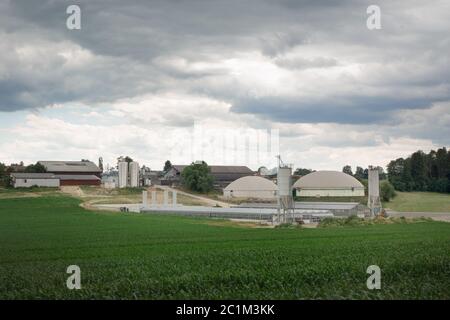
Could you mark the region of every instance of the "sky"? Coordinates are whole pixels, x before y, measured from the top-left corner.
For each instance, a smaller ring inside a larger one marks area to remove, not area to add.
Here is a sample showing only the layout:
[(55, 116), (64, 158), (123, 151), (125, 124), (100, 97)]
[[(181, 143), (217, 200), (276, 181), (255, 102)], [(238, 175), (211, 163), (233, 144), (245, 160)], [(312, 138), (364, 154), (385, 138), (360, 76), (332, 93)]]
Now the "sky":
[[(255, 170), (260, 166), (274, 167), (278, 153), (284, 162), (303, 168), (339, 170), (346, 164), (353, 166), (386, 165), (392, 159), (406, 156), (419, 149), (426, 152), (450, 144), (450, 1), (370, 1), (232, 0), (176, 1), (104, 0), (74, 1), (42, 0), (38, 1), (0, 0), (0, 162), (9, 163), (23, 161), (27, 164), (42, 160), (97, 160), (102, 156), (105, 164), (115, 165), (117, 157), (126, 155), (155, 170), (160, 170), (167, 158), (175, 165), (203, 159), (210, 164), (248, 165)], [(66, 23), (70, 15), (65, 10), (74, 3), (81, 8), (81, 29), (68, 29)], [(367, 7), (374, 4), (380, 8), (381, 29), (369, 30)]]

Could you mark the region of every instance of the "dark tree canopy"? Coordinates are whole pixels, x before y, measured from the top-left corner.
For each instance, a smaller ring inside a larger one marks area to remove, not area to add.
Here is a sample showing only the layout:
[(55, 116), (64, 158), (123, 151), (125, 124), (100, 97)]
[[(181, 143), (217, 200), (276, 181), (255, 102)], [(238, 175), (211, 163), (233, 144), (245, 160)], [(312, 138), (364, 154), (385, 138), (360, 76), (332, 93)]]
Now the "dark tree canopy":
[(343, 167), (342, 172), (344, 172), (345, 173), (353, 176), (353, 174), (352, 169), (350, 165), (347, 165)]
[(357, 166), (354, 177), (358, 179), (358, 180), (367, 179), (368, 177), (368, 173), (367, 168), (365, 171), (362, 167), (358, 166)]
[(43, 173), (47, 172), (46, 168), (42, 164), (38, 163), (29, 165), (25, 168), (25, 172), (30, 173)]
[(169, 171), (172, 167), (172, 165), (170, 161), (171, 160), (166, 160), (165, 164), (164, 165), (163, 171), (165, 172)]
[(389, 180), (396, 190), (403, 191), (423, 191), (446, 192), (450, 192), (450, 152), (444, 147), (435, 151), (433, 150), (426, 154), (422, 151), (414, 152), (409, 158), (399, 158), (390, 162), (387, 167), (388, 177)]
[(181, 179), (183, 186), (193, 191), (201, 192), (205, 193), (212, 190), (213, 184), (213, 178), (211, 174), (210, 175), (210, 170), (207, 164), (204, 161), (200, 163), (193, 163), (184, 169), (181, 174)]
[(313, 172), (313, 170), (311, 169), (301, 168), (297, 168), (294, 172), (295, 175), (298, 175), (303, 176)]

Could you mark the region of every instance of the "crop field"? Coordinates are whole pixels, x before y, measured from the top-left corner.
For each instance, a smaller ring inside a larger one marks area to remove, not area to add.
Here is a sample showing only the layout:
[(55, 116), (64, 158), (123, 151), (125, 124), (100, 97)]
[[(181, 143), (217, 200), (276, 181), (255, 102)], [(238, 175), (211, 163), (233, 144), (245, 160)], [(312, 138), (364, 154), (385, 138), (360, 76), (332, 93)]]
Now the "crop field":
[[(309, 229), (269, 228), (253, 228), (227, 223), (214, 223), (210, 220), (173, 216), (130, 214), (88, 211), (80, 207), (78, 199), (59, 194), (51, 194), (38, 197), (0, 199), (0, 299), (30, 298), (35, 299), (86, 299), (91, 298), (110, 299), (114, 298), (133, 299), (358, 299), (450, 299), (450, 224), (442, 222), (422, 222), (416, 223)], [(66, 267), (77, 264), (81, 269), (81, 290), (66, 289)], [(378, 265), (381, 269), (381, 290), (368, 290), (366, 268), (371, 265)]]

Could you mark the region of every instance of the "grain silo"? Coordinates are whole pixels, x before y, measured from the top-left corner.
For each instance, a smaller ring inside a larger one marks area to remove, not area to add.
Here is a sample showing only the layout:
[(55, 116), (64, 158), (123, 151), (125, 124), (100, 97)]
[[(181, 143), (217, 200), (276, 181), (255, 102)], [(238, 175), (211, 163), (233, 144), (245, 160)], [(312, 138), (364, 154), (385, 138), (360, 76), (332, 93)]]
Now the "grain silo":
[(119, 188), (124, 188), (128, 186), (128, 162), (124, 161), (120, 161), (118, 164), (119, 176)]
[(138, 162), (133, 161), (129, 163), (129, 169), (130, 183), (130, 187), (139, 187), (139, 166)]
[(281, 196), (292, 196), (292, 179), (291, 181), (292, 169), (289, 167), (279, 167), (278, 170), (277, 178), (278, 190), (278, 195)]
[(292, 222), (294, 209), (294, 204), (292, 190), (292, 168), (288, 166), (282, 164), (281, 159), (280, 160), (280, 165), (278, 169), (277, 179), (278, 189), (278, 193), (277, 197), (279, 209), (278, 220), (279, 223)]
[(380, 214), (382, 208), (380, 198), (379, 172), (379, 169), (376, 167), (369, 166), (368, 173), (368, 206), (371, 212), (372, 216)]

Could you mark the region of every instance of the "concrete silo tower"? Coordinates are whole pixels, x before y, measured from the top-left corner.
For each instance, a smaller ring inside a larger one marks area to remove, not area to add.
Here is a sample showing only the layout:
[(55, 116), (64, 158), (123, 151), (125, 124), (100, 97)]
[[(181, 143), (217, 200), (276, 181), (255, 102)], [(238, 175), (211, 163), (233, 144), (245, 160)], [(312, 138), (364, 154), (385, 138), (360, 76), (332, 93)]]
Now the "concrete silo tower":
[(278, 222), (281, 223), (292, 222), (294, 209), (294, 202), (292, 192), (292, 168), (282, 163), (280, 155), (279, 157), (279, 163), (277, 177), (278, 192), (277, 197), (279, 207)]
[(118, 169), (119, 173), (118, 180), (119, 188), (126, 188), (128, 185), (128, 162), (124, 161), (119, 161), (118, 164)]
[(380, 193), (379, 174), (379, 170), (377, 167), (369, 166), (368, 171), (368, 206), (370, 210), (372, 217), (380, 214), (382, 208), (380, 198)]
[(139, 175), (140, 171), (139, 164), (138, 162), (133, 161), (129, 163), (129, 167), (130, 183), (130, 187), (136, 188), (134, 187), (139, 187)]

